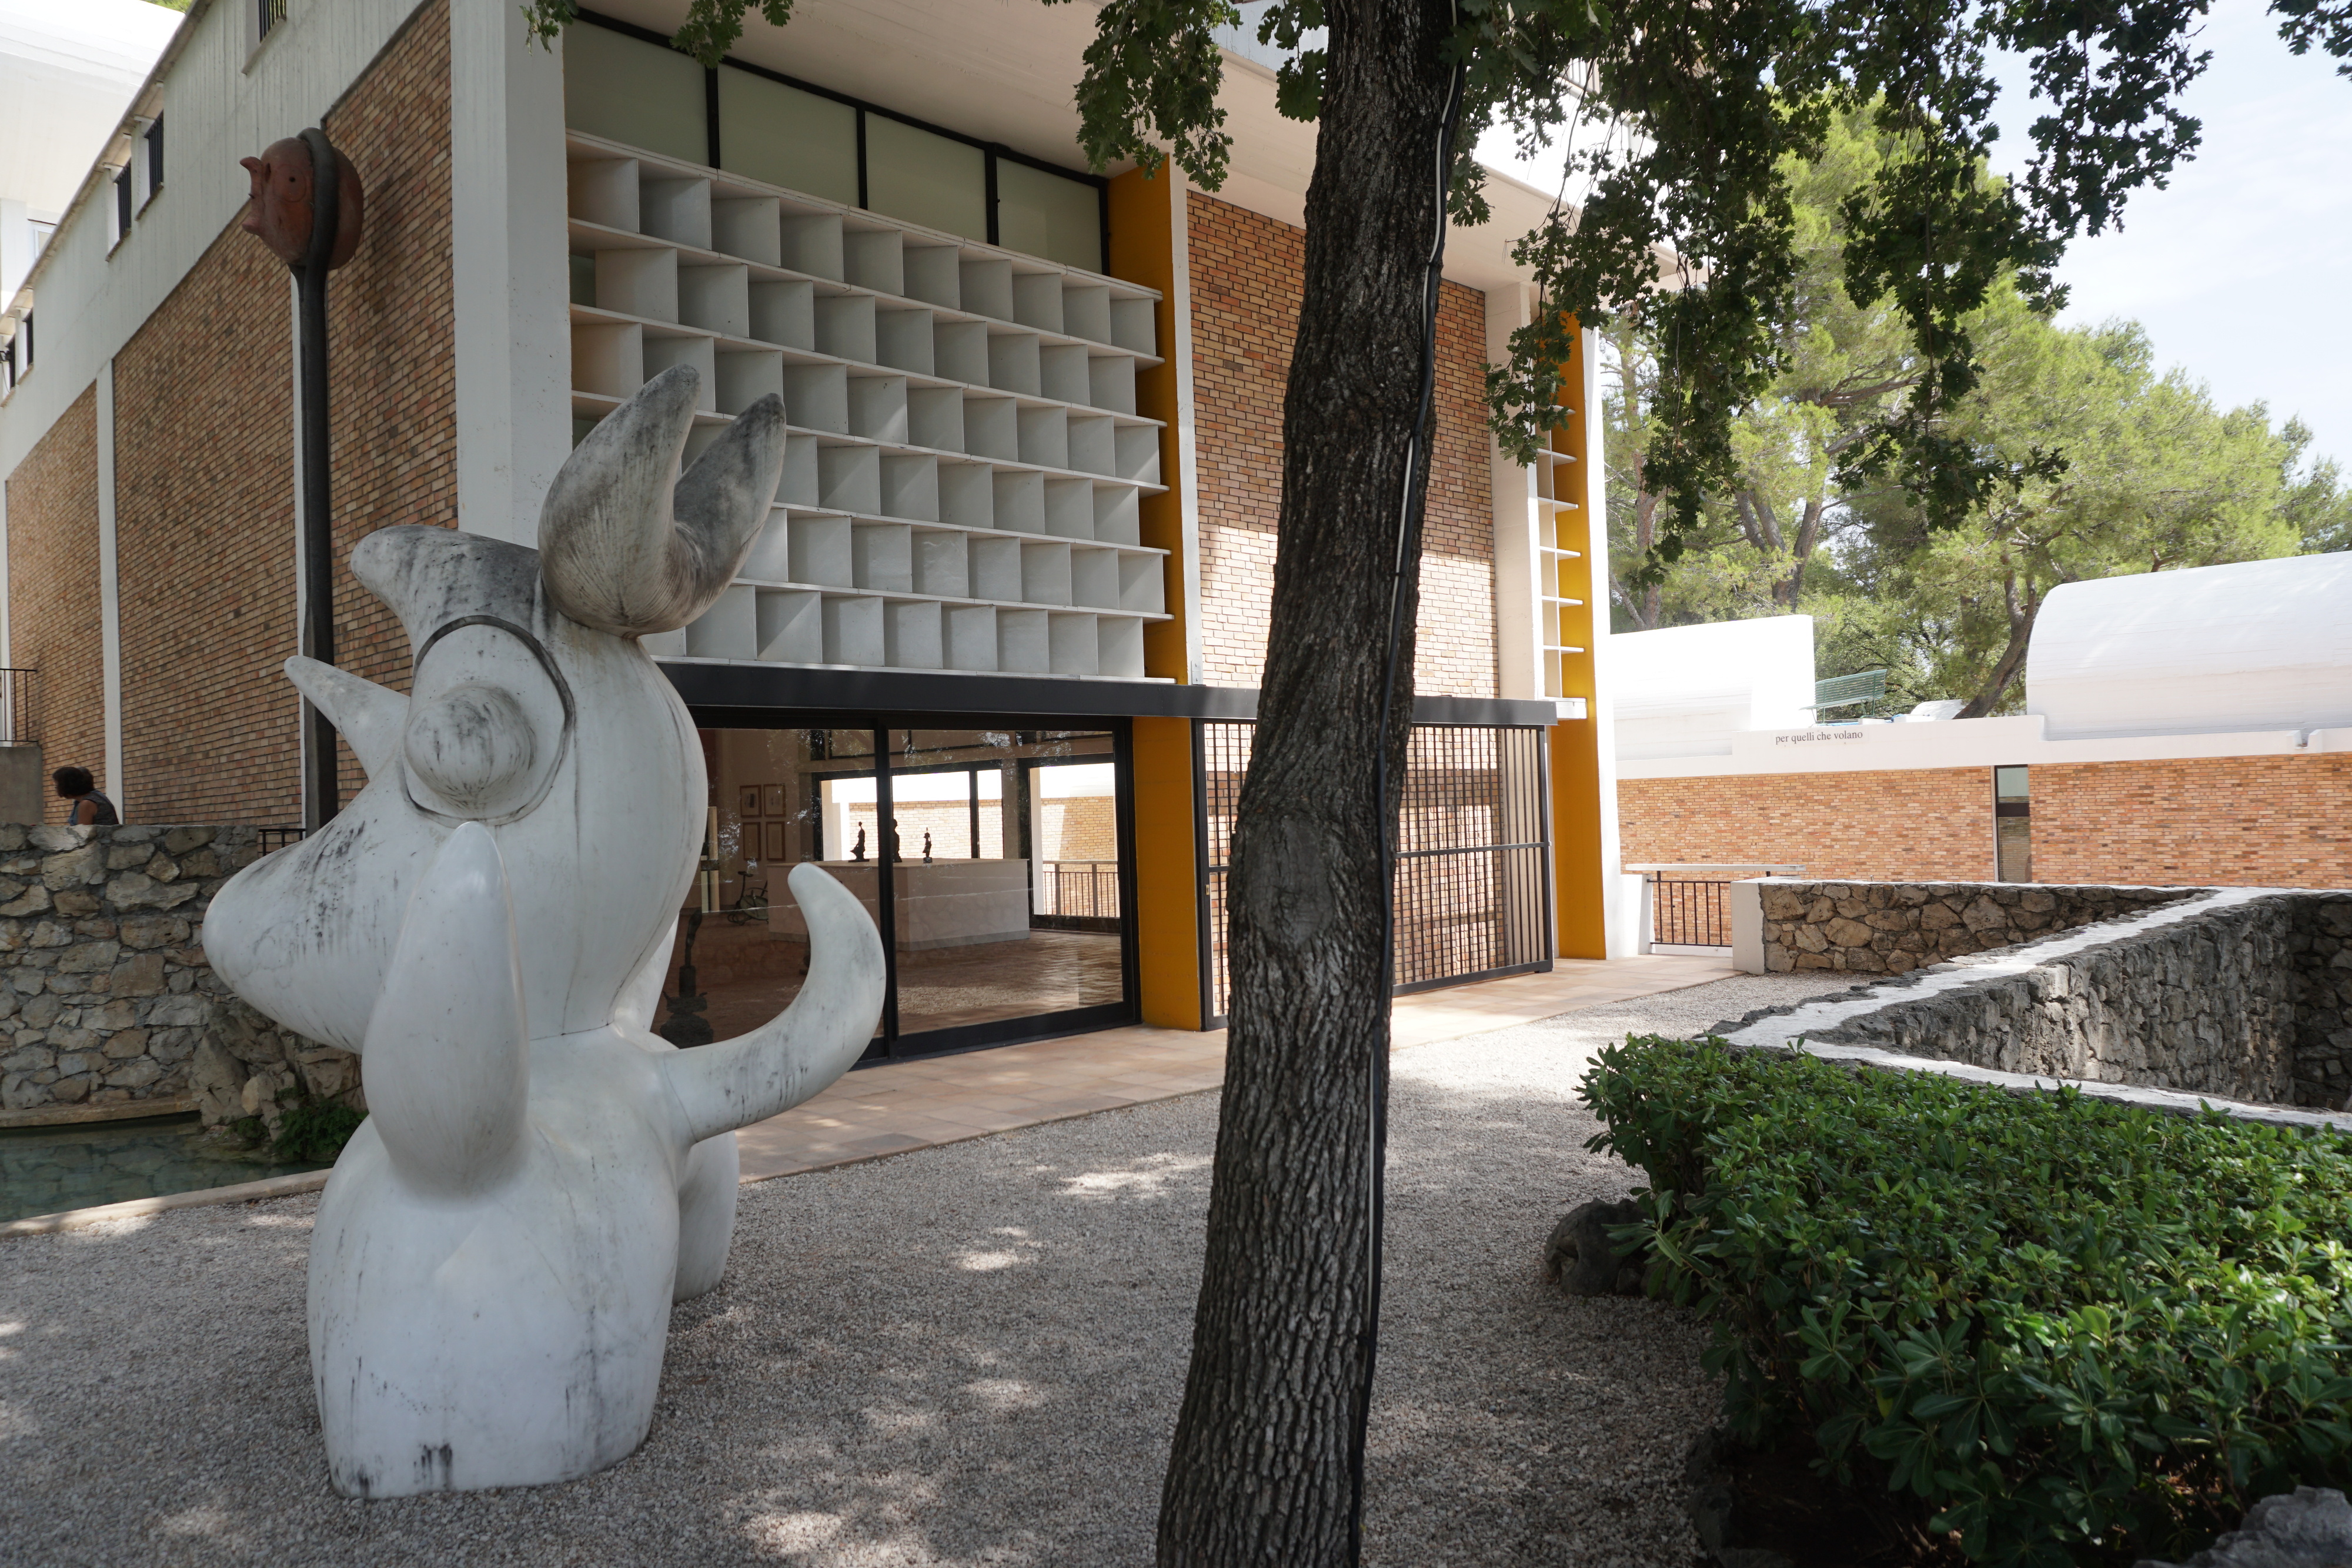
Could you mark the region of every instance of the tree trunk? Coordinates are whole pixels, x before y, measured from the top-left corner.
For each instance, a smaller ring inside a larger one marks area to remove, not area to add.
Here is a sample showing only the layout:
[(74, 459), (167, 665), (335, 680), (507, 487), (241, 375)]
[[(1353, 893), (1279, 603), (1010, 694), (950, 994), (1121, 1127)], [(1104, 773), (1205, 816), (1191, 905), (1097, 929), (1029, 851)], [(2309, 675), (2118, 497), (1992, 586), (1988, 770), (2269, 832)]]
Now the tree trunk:
[[(1268, 642), (1252, 763), (1237, 805), (1230, 876), (1231, 1018), (1225, 1082), (1190, 1371), (1163, 1492), (1157, 1554), (1162, 1568), (1318, 1568), (1352, 1562), (1360, 1479), (1356, 1464), (1370, 1380), (1378, 1247), (1372, 1190), (1386, 1085), (1391, 965), (1383, 925), (1386, 835), (1374, 778), (1385, 749), (1392, 814), (1411, 718), (1421, 498), (1417, 484), (1401, 585), (1396, 580), (1400, 502), (1421, 388), (1425, 267), (1440, 199), (1434, 166), (1449, 75), (1440, 51), (1451, 21), (1445, 0), (1328, 0), (1329, 45), (1316, 168), (1307, 195), (1303, 301), (1286, 396), (1283, 487)], [(1402, 591), (1403, 636), (1389, 725), (1380, 725), (1392, 587)]]

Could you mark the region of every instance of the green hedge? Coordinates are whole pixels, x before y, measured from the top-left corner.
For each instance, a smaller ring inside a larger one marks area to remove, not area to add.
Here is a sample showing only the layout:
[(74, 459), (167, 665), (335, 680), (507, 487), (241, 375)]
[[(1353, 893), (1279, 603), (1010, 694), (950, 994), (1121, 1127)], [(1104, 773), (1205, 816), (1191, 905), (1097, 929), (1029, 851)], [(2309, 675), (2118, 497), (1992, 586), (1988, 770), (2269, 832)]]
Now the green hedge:
[(1701, 1310), (1717, 1324), (1708, 1364), (1727, 1376), (1727, 1414), (1736, 1435), (1754, 1443), (1794, 1424), (1811, 1429), (1836, 1479), (1916, 1494), (1974, 1561), (2005, 1565), (2118, 1562), (2200, 1549), (2260, 1497), (2300, 1483), (2345, 1486), (2352, 1460), (2352, 1139), (2228, 1121), (2161, 1115), (2066, 1092), (2021, 1096), (1934, 1076), (1855, 1071), (1803, 1055), (1639, 1038), (1602, 1052), (1581, 1087), (1607, 1128), (1590, 1146), (1612, 1151), (1647, 1172), (1649, 1220), (1618, 1234), (1654, 1248), (1649, 1289)]

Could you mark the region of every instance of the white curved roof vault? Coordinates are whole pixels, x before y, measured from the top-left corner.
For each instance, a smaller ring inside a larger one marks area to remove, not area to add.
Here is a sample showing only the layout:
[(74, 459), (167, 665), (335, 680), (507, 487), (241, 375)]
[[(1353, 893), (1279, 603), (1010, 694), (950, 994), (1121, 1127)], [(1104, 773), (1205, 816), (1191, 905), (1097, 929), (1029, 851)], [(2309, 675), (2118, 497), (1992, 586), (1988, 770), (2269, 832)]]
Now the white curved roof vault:
[(2026, 673), (2027, 713), (2042, 716), (2051, 739), (2325, 728), (2352, 726), (2352, 551), (2131, 575), (2063, 585), (2049, 594), (2032, 630)]

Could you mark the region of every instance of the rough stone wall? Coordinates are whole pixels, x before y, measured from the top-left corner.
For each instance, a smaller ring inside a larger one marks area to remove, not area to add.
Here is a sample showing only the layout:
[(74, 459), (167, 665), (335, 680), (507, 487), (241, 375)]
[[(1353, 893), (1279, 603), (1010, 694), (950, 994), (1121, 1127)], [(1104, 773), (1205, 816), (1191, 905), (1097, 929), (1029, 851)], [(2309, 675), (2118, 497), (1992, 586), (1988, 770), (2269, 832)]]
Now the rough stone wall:
[[(1272, 584), (1283, 457), (1283, 404), (1301, 296), (1304, 231), (1196, 193), (1187, 196), (1201, 543), (1202, 652), (1209, 682), (1254, 687), (1260, 683)], [(1444, 284), (1440, 306), (1435, 447), (1425, 515), (1415, 685), (1422, 693), (1479, 697), (1496, 695), (1492, 509), (1483, 392), (1484, 299), (1477, 290)]]
[(9, 1039), (0, 1063), (0, 1106), (11, 1111), (128, 1102), (196, 1100), (208, 1124), (255, 1115), (274, 1127), (289, 1095), (360, 1103), (358, 1058), (280, 1031), (228, 992), (210, 969), (202, 947), (202, 920), (220, 885), (260, 853), (257, 831), (248, 826), (0, 827), (0, 1028)]
[(1982, 880), (1995, 873), (1990, 769), (1971, 768), (1931, 770), (1621, 779), (1618, 787), (1621, 847), (1627, 863), (1798, 864), (1811, 876), (1868, 881)]
[(2000, 948), (2192, 897), (2191, 889), (2040, 885), (1974, 883), (1881, 883), (1768, 881), (1760, 887), (1765, 965), (1768, 972), (1825, 971), (1897, 975), (1951, 958)]
[(2035, 877), (2055, 881), (2156, 883), (2323, 889), (2352, 886), (2352, 755), (2323, 754), (2307, 757), (2246, 757), (2033, 767), (2031, 772)]
[(2290, 939), (2296, 979), (2295, 1104), (2352, 1108), (2352, 894), (2337, 892), (2292, 899), (2297, 914)]
[[(289, 291), (285, 268), (238, 226), (240, 213), (116, 359), (118, 555), (122, 612), (124, 760), (135, 820), (289, 823), (300, 820), (299, 705), (278, 666), (298, 649)], [(448, 225), (448, 31), (446, 0), (425, 5), (326, 119), (326, 127), (367, 182), (367, 227), (360, 251), (331, 285), (338, 664), (402, 690), (409, 675), (406, 643), (391, 614), (348, 573), (348, 552), (365, 533), (394, 522), (456, 523), (453, 307)], [(343, 785), (347, 800), (364, 778), (344, 747)]]
[[(6, 481), (9, 573), (9, 664), (38, 670), (30, 711), (47, 768), (76, 764), (89, 768), (102, 789), (119, 797), (120, 781), (106, 778), (98, 540), (99, 520), (96, 391), (86, 389), (26, 455)], [(46, 820), (62, 823), (68, 805), (44, 785)]]
[[(2284, 894), (2201, 911), (2012, 973), (1909, 998), (1896, 991), (1887, 1005), (1806, 1037), (1816, 1043), (1853, 1044), (2022, 1073), (2170, 1089), (2266, 1103), (2339, 1108), (2352, 1085), (2352, 896)], [(2031, 956), (2031, 946), (2005, 956)]]

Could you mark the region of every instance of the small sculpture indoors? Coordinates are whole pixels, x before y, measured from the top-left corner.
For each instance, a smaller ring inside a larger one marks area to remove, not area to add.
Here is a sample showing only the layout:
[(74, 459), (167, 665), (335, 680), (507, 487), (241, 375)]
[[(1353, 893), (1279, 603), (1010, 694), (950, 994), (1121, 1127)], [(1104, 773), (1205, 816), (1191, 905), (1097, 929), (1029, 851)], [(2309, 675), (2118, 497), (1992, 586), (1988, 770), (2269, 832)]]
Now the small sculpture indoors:
[(443, 528), (404, 525), (373, 533), (352, 554), (353, 573), (400, 616), (415, 653), (407, 697), (328, 665), (295, 658), (288, 674), (346, 737), (370, 778), (352, 805), (317, 833), (245, 869), (215, 899), (203, 935), (214, 967), (236, 992), (291, 1031), (364, 1054), (371, 1114), (339, 1160), (321, 1198), (310, 1255), (308, 1318), (316, 1392), (333, 1487), (346, 1495), (382, 1496), (562, 1481), (594, 1471), (632, 1453), (649, 1430), (671, 1304), (717, 1284), (730, 1247), (739, 1172), (732, 1130), (792, 1107), (829, 1084), (864, 1051), (881, 1005), (884, 956), (857, 899), (814, 864), (792, 874), (814, 948), (809, 979), (782, 1017), (751, 1034), (681, 1053), (647, 1028), (703, 833), (707, 776), (690, 716), (636, 639), (686, 624), (725, 589), (765, 520), (784, 457), (783, 409), (772, 395), (750, 408), (678, 478), (698, 378), (682, 367), (663, 373), (586, 437), (550, 487), (536, 550)]

